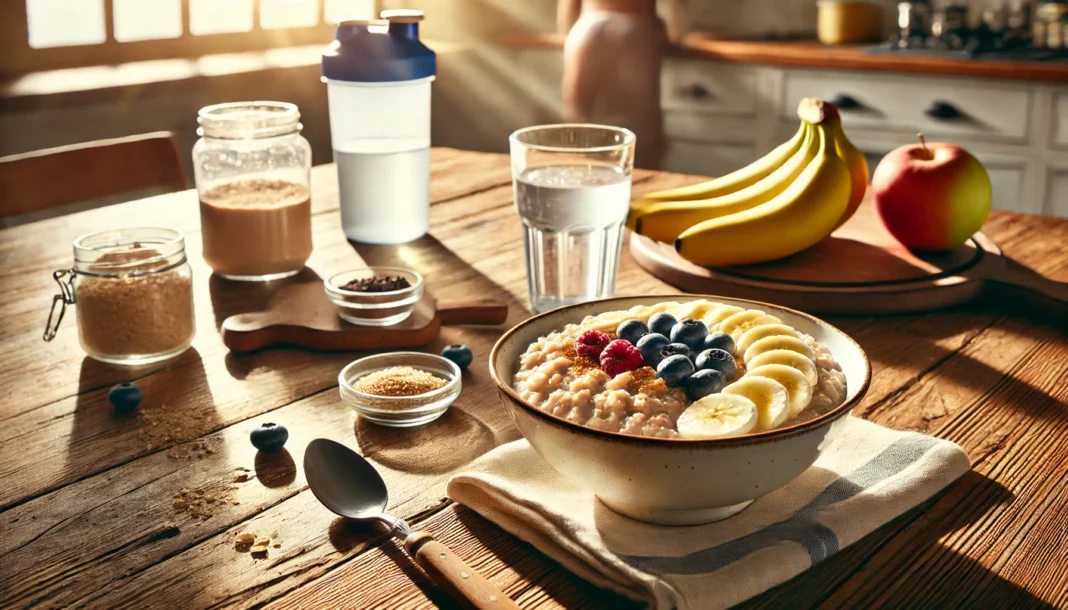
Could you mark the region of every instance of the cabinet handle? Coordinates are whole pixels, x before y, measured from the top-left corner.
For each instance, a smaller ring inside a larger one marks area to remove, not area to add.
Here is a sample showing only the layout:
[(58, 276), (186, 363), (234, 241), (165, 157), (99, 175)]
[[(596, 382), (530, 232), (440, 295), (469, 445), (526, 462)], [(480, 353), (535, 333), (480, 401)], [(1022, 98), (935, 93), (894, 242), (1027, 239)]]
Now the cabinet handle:
[(695, 83), (684, 88), (684, 95), (688, 95), (694, 99), (701, 100), (707, 99), (712, 97), (712, 93), (707, 88), (700, 84)]
[(861, 109), (863, 106), (857, 99), (847, 94), (837, 94), (831, 101), (832, 104), (841, 111), (846, 111)]
[(965, 114), (949, 102), (935, 101), (925, 110), (925, 115), (931, 119), (940, 120), (952, 120), (962, 118)]

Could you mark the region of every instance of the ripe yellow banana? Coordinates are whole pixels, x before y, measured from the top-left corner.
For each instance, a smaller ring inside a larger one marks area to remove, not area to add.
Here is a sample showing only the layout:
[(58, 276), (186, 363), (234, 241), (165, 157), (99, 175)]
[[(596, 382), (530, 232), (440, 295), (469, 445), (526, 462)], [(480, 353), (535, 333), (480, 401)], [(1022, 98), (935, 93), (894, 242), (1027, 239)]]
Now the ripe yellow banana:
[(786, 190), (770, 201), (750, 209), (700, 223), (683, 232), (675, 242), (675, 248), (683, 257), (699, 265), (724, 266), (764, 262), (795, 254), (815, 244), (829, 235), (841, 218), (850, 200), (851, 176), (845, 161), (838, 156), (833, 135), (821, 121), (815, 128), (821, 139), (819, 152), (802, 173)]
[(845, 160), (851, 174), (851, 189), (850, 200), (846, 209), (836, 228), (839, 227), (852, 217), (864, 199), (869, 181), (869, 168), (866, 156), (849, 141), (842, 127), (840, 119), (835, 117), (830, 119), (827, 125), (834, 135), (837, 151), (840, 157)]
[(675, 201), (663, 202), (637, 212), (632, 208), (632, 216), (635, 216), (633, 230), (637, 233), (661, 242), (672, 243), (682, 232), (703, 221), (726, 216), (755, 207), (771, 200), (788, 188), (800, 175), (819, 150), (819, 135), (811, 124), (802, 120), (802, 129), (806, 135), (802, 146), (780, 166), (763, 179), (747, 187), (732, 193), (713, 198), (688, 201)]
[[(634, 202), (631, 207), (637, 212), (646, 209), (660, 202), (707, 199), (724, 195), (740, 190), (756, 183), (770, 174), (780, 167), (801, 148), (807, 134), (806, 126), (803, 121), (798, 131), (792, 139), (779, 146), (757, 161), (730, 174), (694, 185), (651, 193)], [(628, 226), (633, 228), (633, 216), (628, 222)]]

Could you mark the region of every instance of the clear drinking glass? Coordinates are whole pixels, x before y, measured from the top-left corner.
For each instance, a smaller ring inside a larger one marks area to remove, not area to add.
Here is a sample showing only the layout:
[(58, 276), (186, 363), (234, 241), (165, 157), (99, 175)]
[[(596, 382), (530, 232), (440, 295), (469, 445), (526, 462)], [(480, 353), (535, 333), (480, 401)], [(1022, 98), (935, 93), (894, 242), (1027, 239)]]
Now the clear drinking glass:
[(609, 297), (614, 293), (625, 223), (629, 210), (635, 141), (635, 134), (623, 128), (588, 124), (561, 124), (530, 127), (516, 131), (509, 137), (516, 208), (524, 223), (524, 241), (531, 303), (536, 313), (575, 303)]

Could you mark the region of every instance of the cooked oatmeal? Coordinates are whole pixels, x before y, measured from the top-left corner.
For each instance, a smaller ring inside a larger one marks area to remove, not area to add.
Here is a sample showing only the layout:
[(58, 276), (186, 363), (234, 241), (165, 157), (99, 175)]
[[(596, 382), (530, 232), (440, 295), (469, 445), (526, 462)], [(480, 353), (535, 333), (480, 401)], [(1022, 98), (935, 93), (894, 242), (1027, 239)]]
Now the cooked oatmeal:
[[(646, 324), (655, 313), (667, 312), (679, 320), (698, 319), (706, 323), (710, 333), (720, 331), (723, 321), (744, 309), (707, 301), (694, 301), (685, 303), (670, 302), (599, 314), (567, 326), (532, 343), (521, 357), (520, 368), (514, 377), (514, 387), (524, 401), (558, 417), (592, 428), (638, 436), (669, 438), (679, 438), (676, 423), (679, 417), (693, 402), (682, 387), (670, 388), (651, 366), (647, 366), (620, 373), (613, 378), (595, 360), (576, 351), (576, 340), (587, 331), (595, 330), (607, 333), (612, 340), (620, 323), (626, 320), (639, 320)], [(812, 385), (812, 397), (807, 408), (787, 423), (811, 419), (841, 404), (845, 397), (845, 376), (827, 348), (808, 335), (796, 332), (810, 350), (816, 373), (816, 383)], [(736, 350), (737, 371), (727, 383), (734, 382), (746, 373), (743, 355)], [(732, 328), (740, 335), (750, 327), (735, 324)]]

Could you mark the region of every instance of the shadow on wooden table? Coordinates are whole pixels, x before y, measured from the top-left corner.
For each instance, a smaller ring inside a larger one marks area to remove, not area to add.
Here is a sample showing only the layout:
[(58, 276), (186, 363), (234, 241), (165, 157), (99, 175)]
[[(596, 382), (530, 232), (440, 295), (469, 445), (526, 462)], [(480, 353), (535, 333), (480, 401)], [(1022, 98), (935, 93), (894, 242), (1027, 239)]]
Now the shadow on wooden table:
[(456, 515), (470, 533), (494, 555), (494, 563), (500, 562), (516, 573), (521, 581), (540, 588), (543, 593), (564, 608), (611, 608), (621, 610), (642, 607), (620, 594), (601, 589), (571, 573), (528, 543), (513, 536), (472, 510), (461, 505), (455, 505)]
[[(911, 395), (906, 391), (914, 384), (926, 382), (936, 376), (983, 393), (998, 384), (1000, 391), (1013, 396), (1013, 407), (1036, 417), (1049, 418), (1068, 410), (1068, 403), (1030, 384), (1015, 372), (1009, 375), (967, 353), (968, 344), (981, 339), (968, 339), (961, 349), (948, 349), (936, 343), (940, 338), (955, 336), (973, 325), (987, 326), (991, 312), (980, 306), (967, 306), (948, 311), (960, 314), (942, 324), (924, 324), (920, 316), (898, 316), (873, 320), (845, 320), (843, 326), (853, 330), (852, 334), (874, 362), (900, 367), (907, 366), (907, 359), (922, 351), (925, 365), (916, 368), (916, 378), (889, 398), (892, 402)], [(999, 321), (993, 329), (984, 328), (982, 341), (997, 348), (1003, 345), (1014, 347), (1012, 337), (1026, 337), (1038, 344), (1049, 341), (1066, 341), (1063, 337), (1051, 336), (1045, 322), (1019, 316), (1010, 316)], [(865, 324), (877, 326), (880, 331), (894, 324), (899, 330), (894, 342), (914, 340), (915, 350), (910, 354), (897, 349), (885, 354), (870, 344), (874, 341), (885, 345), (889, 336), (880, 332), (872, 335), (860, 327)], [(932, 396), (932, 403), (926, 407), (924, 418), (936, 419), (947, 414), (937, 412), (937, 396)], [(1017, 368), (1025, 366), (1034, 353), (1034, 348), (1021, 355)], [(905, 424), (923, 429), (924, 421)], [(872, 405), (868, 405), (860, 414), (873, 412)], [(882, 410), (885, 405), (876, 405), (874, 410)], [(932, 391), (937, 394), (938, 386), (931, 385)], [(917, 327), (925, 334), (913, 333)]]
[(437, 420), (428, 424), (413, 428), (390, 428), (369, 423), (361, 417), (356, 419), (354, 430), (362, 455), (390, 469), (421, 474), (442, 474), (454, 471), (495, 447), (494, 435), (491, 429), (476, 417), (454, 406)]
[(254, 461), (254, 465), (256, 476), (260, 483), (269, 488), (285, 487), (294, 481), (297, 474), (297, 470), (294, 460), (288, 450), (284, 448), (277, 452), (257, 451)]
[[(101, 363), (88, 357), (83, 358), (80, 374), (80, 387), (91, 386), (104, 377), (120, 382), (138, 382), (145, 398), (133, 413), (123, 416), (116, 415), (107, 397), (110, 386), (78, 395), (67, 450), (67, 468), (76, 470), (87, 461), (110, 465), (120, 456), (130, 452), (119, 447), (137, 447), (136, 455), (150, 453), (190, 441), (221, 427), (221, 421), (215, 409), (202, 360), (196, 349), (192, 348), (173, 360), (142, 367), (123, 367)], [(107, 437), (109, 442), (98, 442), (103, 437)]]
[[(741, 604), (737, 608), (780, 607), (803, 608), (826, 604), (833, 607), (1022, 607), (1041, 603), (1023, 588), (1005, 580), (976, 561), (946, 548), (940, 541), (953, 533), (977, 527), (990, 512), (1013, 501), (1014, 495), (999, 483), (975, 471), (970, 471), (945, 491), (873, 532), (861, 540), (787, 582)], [(972, 581), (982, 581), (982, 589), (967, 591), (972, 603), (961, 603), (963, 587), (969, 586), (960, 575), (969, 574)], [(1023, 603), (1006, 605), (986, 603), (984, 590)], [(931, 598), (940, 594), (953, 598), (937, 601)]]

